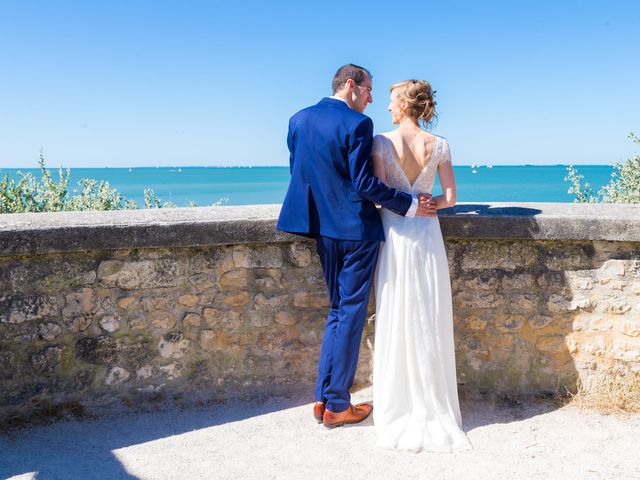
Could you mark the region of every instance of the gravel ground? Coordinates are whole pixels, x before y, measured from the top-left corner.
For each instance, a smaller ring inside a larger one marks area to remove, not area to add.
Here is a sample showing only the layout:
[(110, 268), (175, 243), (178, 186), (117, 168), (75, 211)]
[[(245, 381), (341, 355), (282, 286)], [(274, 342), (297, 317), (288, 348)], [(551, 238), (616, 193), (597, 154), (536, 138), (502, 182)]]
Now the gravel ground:
[[(593, 479), (640, 480), (640, 415), (627, 417), (607, 416), (573, 407), (541, 402), (500, 406), (486, 401), (465, 401), (461, 403), (464, 429), (473, 445), (473, 450), (454, 453), (413, 453), (382, 450), (376, 447), (372, 419), (359, 425), (329, 430), (315, 423), (311, 415), (311, 404), (279, 397), (260, 404), (233, 404), (149, 413), (129, 414), (110, 418), (73, 420), (19, 430), (0, 436), (0, 478), (27, 480), (122, 479), (283, 479), (312, 480), (317, 478), (366, 479), (448, 479), (589, 480)], [(371, 399), (371, 390), (367, 388), (354, 396), (354, 402)]]

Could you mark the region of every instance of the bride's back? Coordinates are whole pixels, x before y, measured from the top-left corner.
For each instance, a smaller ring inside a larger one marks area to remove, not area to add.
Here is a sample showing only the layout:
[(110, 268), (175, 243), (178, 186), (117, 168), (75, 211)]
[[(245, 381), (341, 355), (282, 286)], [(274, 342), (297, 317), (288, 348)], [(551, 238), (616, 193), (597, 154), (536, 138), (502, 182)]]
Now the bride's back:
[(399, 166), (404, 171), (405, 175), (412, 185), (417, 178), (429, 163), (433, 157), (437, 138), (436, 136), (422, 130), (415, 132), (402, 131), (402, 128), (384, 134), (382, 134), (390, 140), (394, 148)]

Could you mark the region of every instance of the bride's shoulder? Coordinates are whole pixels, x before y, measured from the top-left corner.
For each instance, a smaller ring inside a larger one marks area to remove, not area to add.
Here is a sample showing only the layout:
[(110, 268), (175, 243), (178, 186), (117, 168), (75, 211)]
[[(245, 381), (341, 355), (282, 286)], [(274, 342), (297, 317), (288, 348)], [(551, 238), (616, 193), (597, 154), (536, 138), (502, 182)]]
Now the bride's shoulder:
[(431, 134), (436, 140), (444, 144), (448, 144), (448, 141), (446, 137), (439, 135)]
[(373, 140), (373, 144), (374, 148), (381, 148), (385, 145), (389, 143), (391, 140), (388, 136), (390, 132), (385, 132), (378, 134), (374, 135)]
[(425, 143), (430, 143), (434, 145), (434, 148), (437, 148), (438, 146), (443, 149), (448, 149), (448, 141), (445, 136), (436, 135), (430, 132), (424, 132)]
[(385, 141), (389, 141), (391, 136), (393, 132), (389, 131), (391, 132), (384, 132), (374, 135), (374, 141), (384, 142)]

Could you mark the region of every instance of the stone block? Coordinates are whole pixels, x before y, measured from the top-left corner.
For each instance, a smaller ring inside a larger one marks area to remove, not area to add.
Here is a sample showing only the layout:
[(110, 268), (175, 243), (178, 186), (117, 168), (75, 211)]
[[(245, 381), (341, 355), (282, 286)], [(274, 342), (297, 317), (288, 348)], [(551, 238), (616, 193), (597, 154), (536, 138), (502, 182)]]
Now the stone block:
[(299, 292), (294, 295), (294, 307), (313, 308), (321, 308), (330, 306), (330, 302), (327, 294), (323, 292), (324, 293)]
[(120, 320), (117, 316), (108, 315), (103, 317), (99, 320), (99, 324), (102, 329), (110, 333), (117, 332), (120, 328)]
[(634, 315), (636, 316), (630, 316), (624, 319), (621, 326), (621, 332), (628, 336), (635, 337), (640, 337), (640, 316)]
[(144, 316), (136, 315), (128, 317), (127, 324), (129, 329), (135, 331), (140, 331), (147, 330), (148, 326), (147, 320)]
[(291, 301), (291, 295), (282, 295), (266, 296), (262, 293), (258, 293), (254, 298), (254, 303), (256, 307), (269, 307), (274, 308), (283, 307), (289, 305)]
[(313, 259), (313, 255), (310, 247), (308, 243), (301, 243), (295, 242), (290, 244), (288, 250), (288, 259), (294, 266), (301, 267), (307, 267), (312, 264)]
[(157, 346), (161, 357), (166, 358), (183, 358), (187, 353), (191, 344), (190, 340), (184, 337), (183, 332), (170, 332), (164, 336)]
[(478, 309), (495, 309), (503, 306), (505, 302), (504, 297), (493, 292), (489, 291), (478, 291), (474, 292), (466, 291), (462, 291), (454, 296), (453, 301), (454, 305), (458, 308), (475, 310)]
[(500, 279), (494, 275), (490, 275), (485, 273), (468, 279), (465, 278), (462, 282), (465, 290), (469, 292), (475, 292), (479, 290), (489, 290), (494, 291), (498, 287), (500, 283)]
[(183, 318), (182, 323), (183, 330), (186, 337), (192, 340), (197, 340), (198, 336), (199, 329), (202, 322), (202, 318), (198, 314), (189, 313)]
[(29, 321), (40, 320), (44, 318), (57, 316), (61, 306), (61, 302), (56, 296), (46, 295), (30, 295), (18, 297), (0, 297), (0, 312), (8, 310), (8, 314), (0, 316), (0, 323), (18, 324)]
[(100, 284), (105, 287), (117, 287), (124, 290), (132, 290), (144, 288), (155, 288), (176, 286), (180, 280), (181, 272), (176, 261), (171, 259), (157, 259), (155, 260), (128, 261), (112, 260), (106, 260), (100, 263), (97, 272), (97, 277)]
[(145, 296), (140, 299), (140, 303), (144, 312), (151, 312), (159, 310), (171, 311), (175, 303), (174, 299), (172, 297), (165, 295), (160, 296)]
[(579, 309), (587, 309), (592, 307), (590, 300), (585, 296), (577, 293), (573, 298), (567, 299), (560, 295), (552, 294), (549, 298), (547, 305), (548, 311), (559, 314), (575, 311)]
[(76, 316), (71, 319), (69, 323), (69, 327), (71, 331), (77, 333), (85, 331), (91, 325), (93, 317), (90, 315), (79, 315), (81, 316)]
[(199, 328), (201, 324), (202, 319), (199, 314), (189, 313), (184, 316), (182, 323), (183, 327), (188, 328)]
[(238, 292), (240, 293), (226, 294), (221, 296), (220, 300), (223, 304), (234, 307), (247, 305), (249, 302), (249, 294), (246, 292)]
[(122, 309), (127, 309), (136, 301), (136, 297), (131, 296), (127, 296), (125, 297), (121, 297), (117, 299), (117, 306)]
[(611, 299), (605, 303), (606, 307), (606, 312), (611, 314), (618, 315), (622, 315), (631, 310), (632, 306), (627, 303), (625, 299)]
[(528, 321), (529, 325), (534, 329), (538, 330), (544, 328), (549, 325), (554, 321), (554, 318), (550, 316), (539, 315), (535, 315), (529, 316)]
[(539, 310), (538, 306), (537, 299), (534, 295), (520, 294), (513, 294), (506, 297), (506, 306), (510, 312), (515, 312), (519, 313), (530, 314)]
[(145, 379), (151, 378), (153, 375), (153, 367), (150, 365), (145, 365), (136, 370), (136, 378), (144, 380)]
[(215, 286), (215, 283), (211, 275), (202, 273), (200, 274), (193, 275), (189, 277), (189, 283), (194, 286), (198, 293), (202, 293), (211, 288)]
[(236, 268), (281, 268), (283, 265), (283, 253), (280, 245), (252, 246), (243, 246), (233, 246), (233, 260)]
[(106, 385), (118, 385), (126, 382), (130, 378), (130, 374), (127, 370), (119, 366), (115, 366), (110, 369), (105, 381)]
[(188, 308), (192, 308), (198, 305), (199, 301), (199, 297), (197, 295), (189, 294), (184, 294), (179, 297), (178, 301), (181, 305), (186, 307)]
[(228, 352), (239, 351), (241, 348), (239, 342), (239, 337), (236, 335), (224, 332), (209, 330), (201, 330), (199, 344), (203, 351), (210, 352)]
[(168, 311), (164, 310), (153, 310), (145, 316), (154, 328), (166, 330), (174, 328), (177, 324), (177, 320), (174, 314)]
[(506, 314), (508, 315), (498, 315), (495, 321), (495, 328), (501, 332), (506, 333), (511, 333), (517, 331), (521, 329), (525, 322), (525, 317), (522, 315)]
[(236, 269), (226, 273), (220, 278), (219, 282), (220, 288), (230, 290), (237, 289), (242, 289), (246, 288), (249, 284), (250, 274), (249, 276), (250, 271), (246, 269)]
[(606, 260), (599, 269), (598, 274), (598, 278), (612, 278), (625, 275), (625, 260)]
[(613, 328), (613, 322), (608, 318), (598, 317), (594, 317), (589, 320), (588, 327), (589, 330), (599, 332), (610, 332)]
[(61, 335), (62, 331), (61, 327), (55, 323), (42, 323), (38, 325), (38, 334), (42, 339), (47, 341), (51, 341)]
[(86, 337), (79, 339), (76, 343), (76, 357), (79, 359), (92, 364), (110, 364), (116, 359), (116, 343), (113, 337), (106, 335), (102, 335), (97, 337)]
[(478, 255), (465, 254), (462, 259), (462, 271), (484, 270), (493, 269), (511, 271), (521, 268), (527, 268), (533, 266), (537, 261), (538, 252), (531, 242), (510, 242), (488, 241), (481, 242), (470, 242), (471, 248), (476, 247), (478, 252), (483, 252)]
[(565, 340), (564, 336), (555, 335), (553, 336), (547, 336), (539, 337), (535, 345), (536, 349), (542, 352), (551, 353), (560, 353), (568, 350)]
[(156, 354), (154, 350), (155, 340), (148, 334), (134, 334), (130, 335), (124, 335), (119, 337), (116, 342), (117, 360), (117, 364), (132, 366), (137, 369), (142, 365), (152, 361)]
[(523, 273), (519, 274), (506, 274), (502, 279), (501, 283), (504, 290), (514, 290), (530, 292), (537, 287), (536, 283), (536, 279), (533, 274), (527, 273)]
[(89, 288), (84, 288), (80, 290), (66, 295), (65, 298), (65, 304), (62, 313), (63, 317), (69, 319), (88, 314), (90, 314), (95, 311), (96, 305), (96, 297), (93, 289)]
[(254, 310), (246, 313), (246, 317), (252, 327), (261, 328), (267, 327), (271, 325), (273, 321), (274, 316), (273, 312), (269, 311), (261, 310)]
[(36, 371), (43, 374), (49, 374), (56, 370), (60, 365), (63, 349), (58, 346), (50, 346), (41, 351), (36, 353), (31, 356), (31, 363)]
[(589, 338), (589, 340), (579, 343), (578, 347), (580, 351), (596, 356), (604, 356), (606, 352), (607, 347), (605, 338), (602, 336), (595, 336)]
[(214, 327), (219, 326), (224, 323), (225, 316), (228, 312), (218, 309), (207, 307), (203, 309), (203, 318), (206, 325), (210, 327)]
[(185, 373), (185, 369), (181, 363), (174, 362), (167, 365), (159, 366), (158, 369), (161, 374), (169, 380), (172, 380), (181, 377)]
[(281, 311), (276, 313), (275, 318), (275, 322), (281, 325), (290, 326), (295, 325), (299, 320), (299, 316), (293, 314), (287, 311)]
[(589, 270), (592, 266), (594, 253), (592, 245), (588, 242), (554, 242), (544, 253), (543, 257), (546, 268), (550, 270), (561, 271)]
[(640, 338), (631, 338), (625, 339), (621, 338), (617, 338), (612, 341), (611, 356), (612, 358), (626, 362), (640, 362)]
[(590, 269), (585, 271), (567, 271), (564, 273), (565, 279), (572, 291), (581, 290), (591, 290), (594, 286), (594, 282), (591, 276), (592, 274)]

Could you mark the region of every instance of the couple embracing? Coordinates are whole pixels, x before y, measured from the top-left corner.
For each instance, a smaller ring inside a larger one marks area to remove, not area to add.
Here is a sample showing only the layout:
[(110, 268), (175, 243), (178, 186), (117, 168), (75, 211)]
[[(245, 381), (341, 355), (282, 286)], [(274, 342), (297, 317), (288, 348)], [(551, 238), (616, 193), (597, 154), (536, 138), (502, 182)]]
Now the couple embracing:
[[(447, 141), (422, 129), (435, 116), (435, 103), (431, 86), (426, 81), (408, 80), (391, 86), (389, 110), (397, 130), (373, 137), (373, 123), (363, 112), (372, 99), (372, 77), (367, 69), (349, 63), (337, 70), (332, 83), (333, 95), (291, 117), (287, 141), (290, 154), (291, 179), (276, 228), (280, 230), (315, 238), (330, 297), (331, 304), (322, 340), (313, 412), (315, 419), (329, 428), (364, 421), (372, 412), (379, 446), (411, 450), (449, 451), (470, 446), (462, 429), (456, 382), (450, 279), (446, 254), (436, 212), (455, 203), (455, 182)], [(350, 399), (370, 292), (375, 277), (376, 307), (373, 390), (374, 411), (372, 404), (352, 405)], [(437, 170), (444, 194), (433, 198), (431, 193)]]

